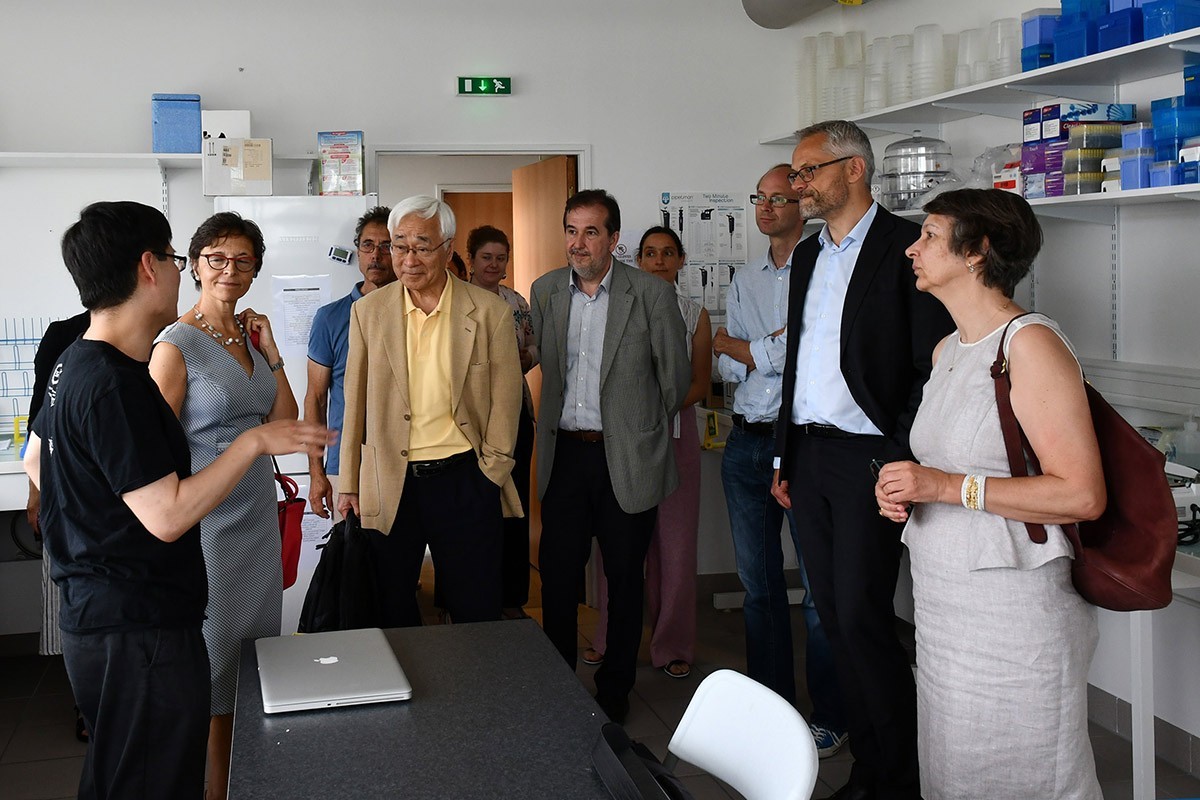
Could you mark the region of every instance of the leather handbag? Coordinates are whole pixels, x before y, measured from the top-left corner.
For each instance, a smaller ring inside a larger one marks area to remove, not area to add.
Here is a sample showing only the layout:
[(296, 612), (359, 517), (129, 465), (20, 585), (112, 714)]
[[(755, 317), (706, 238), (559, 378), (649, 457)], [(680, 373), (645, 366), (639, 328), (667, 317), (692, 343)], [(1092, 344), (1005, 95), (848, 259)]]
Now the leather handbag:
[[(1165, 607), (1172, 600), (1171, 573), (1175, 554), (1177, 531), (1177, 511), (1164, 472), (1165, 456), (1153, 447), (1108, 404), (1096, 389), (1085, 381), (1085, 389), (1099, 447), (1107, 494), (1107, 505), (1099, 519), (1061, 526), (1073, 548), (1072, 581), (1079, 594), (1090, 603), (1114, 611), (1152, 610)], [(991, 372), (1006, 449), (1012, 476), (1041, 475), (1040, 465), (1015, 416), (1010, 400), (1011, 378), (1003, 349), (1009, 331), (1006, 325)], [(1026, 522), (1027, 533), (1033, 543), (1046, 543), (1047, 536), (1044, 525)]]
[(278, 501), (278, 522), (281, 538), (283, 577), (283, 589), (291, 587), (297, 581), (298, 565), (302, 542), (302, 524), (306, 502), (305, 498), (300, 498), (298, 484), (289, 476), (281, 473), (277, 462), (272, 458), (276, 479), (285, 498)]

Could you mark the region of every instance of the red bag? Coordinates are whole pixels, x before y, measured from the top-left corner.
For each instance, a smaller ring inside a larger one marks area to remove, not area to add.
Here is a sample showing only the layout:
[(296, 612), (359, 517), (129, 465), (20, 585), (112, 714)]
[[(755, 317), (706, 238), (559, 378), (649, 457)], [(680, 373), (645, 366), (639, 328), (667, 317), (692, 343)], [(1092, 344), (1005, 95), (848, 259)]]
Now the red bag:
[(284, 499), (278, 501), (278, 523), (281, 535), (283, 578), (283, 588), (286, 589), (296, 583), (302, 539), (302, 523), (306, 501), (298, 496), (298, 484), (289, 476), (279, 473), (277, 464), (275, 478), (284, 495)]
[[(1163, 470), (1165, 458), (1119, 415), (1090, 384), (1084, 383), (1099, 447), (1107, 492), (1107, 507), (1099, 519), (1061, 526), (1074, 550), (1071, 579), (1076, 590), (1089, 603), (1115, 611), (1153, 610), (1167, 606), (1172, 599), (1171, 576), (1177, 537), (1176, 507)], [(1009, 330), (1005, 327), (991, 371), (1011, 473), (1015, 476), (1041, 473), (1039, 463), (1017, 421), (1009, 397), (1011, 381), (1003, 346)], [(1026, 522), (1029, 540), (1041, 544), (1048, 540), (1044, 525)]]

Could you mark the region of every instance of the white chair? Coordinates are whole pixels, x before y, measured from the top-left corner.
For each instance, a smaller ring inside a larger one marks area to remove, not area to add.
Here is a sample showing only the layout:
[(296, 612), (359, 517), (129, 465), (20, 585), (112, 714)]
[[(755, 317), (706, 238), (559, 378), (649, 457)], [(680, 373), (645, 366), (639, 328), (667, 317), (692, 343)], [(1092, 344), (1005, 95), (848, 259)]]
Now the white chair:
[(809, 800), (817, 780), (818, 758), (814, 741), (806, 721), (789, 703), (771, 690), (741, 674), (730, 670), (719, 670), (706, 678), (699, 686), (669, 744), (666, 766), (673, 771), (679, 759), (686, 760), (732, 786), (748, 800)]

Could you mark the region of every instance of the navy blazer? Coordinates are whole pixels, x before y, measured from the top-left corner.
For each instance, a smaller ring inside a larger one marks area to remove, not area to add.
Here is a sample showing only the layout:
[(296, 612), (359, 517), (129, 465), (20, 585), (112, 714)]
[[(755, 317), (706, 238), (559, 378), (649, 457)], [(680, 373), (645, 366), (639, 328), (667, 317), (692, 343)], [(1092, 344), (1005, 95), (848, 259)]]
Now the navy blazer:
[[(854, 401), (888, 440), (877, 457), (889, 461), (911, 458), (908, 435), (930, 373), (934, 346), (955, 328), (951, 317), (938, 300), (916, 288), (911, 261), (903, 252), (920, 237), (920, 226), (879, 207), (862, 245), (847, 290), (841, 318), (840, 367)], [(781, 472), (786, 476), (787, 442), (795, 387), (796, 365), (806, 296), (821, 246), (818, 234), (800, 241), (793, 254), (789, 293), (788, 338), (775, 452), (781, 459)]]

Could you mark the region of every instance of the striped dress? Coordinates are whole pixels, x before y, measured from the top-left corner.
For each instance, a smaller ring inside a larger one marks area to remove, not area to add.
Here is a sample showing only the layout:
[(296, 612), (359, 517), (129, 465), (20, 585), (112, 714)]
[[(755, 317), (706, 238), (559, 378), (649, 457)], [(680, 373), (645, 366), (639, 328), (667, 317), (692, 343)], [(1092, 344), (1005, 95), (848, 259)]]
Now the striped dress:
[[(270, 457), (262, 456), (253, 464), (226, 499), (200, 521), (201, 539), (209, 582), (209, 599), (203, 631), (211, 663), (213, 715), (233, 713), (239, 652), (241, 639), (279, 635), (281, 627), (282, 589), (281, 541), (278, 525), (276, 491)], [(188, 371), (187, 390), (179, 418), (190, 443), (193, 473), (207, 467), (238, 435), (262, 423), (276, 400), (276, 380), (263, 356), (254, 347), (249, 348), (254, 364), (252, 377), (215, 339), (188, 324), (177, 322), (163, 331), (158, 340), (174, 344), (181, 352)]]

